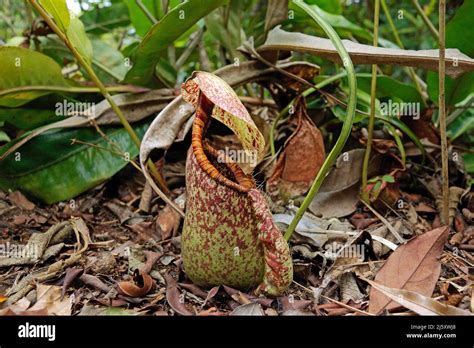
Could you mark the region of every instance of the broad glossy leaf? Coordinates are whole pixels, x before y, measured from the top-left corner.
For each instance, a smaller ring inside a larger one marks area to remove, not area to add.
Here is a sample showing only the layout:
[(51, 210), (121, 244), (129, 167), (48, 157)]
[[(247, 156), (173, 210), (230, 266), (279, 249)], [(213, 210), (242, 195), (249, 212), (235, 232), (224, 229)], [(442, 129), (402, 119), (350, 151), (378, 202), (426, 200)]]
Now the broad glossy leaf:
[(4, 121), (9, 124), (19, 129), (24, 130), (30, 130), (41, 126), (58, 120), (58, 116), (56, 114), (54, 109), (47, 109), (25, 108), (4, 108), (0, 107), (0, 121)]
[[(474, 11), (474, 1), (464, 1), (463, 5), (459, 8), (453, 18), (446, 24), (446, 48), (457, 48), (466, 55), (474, 58), (474, 29), (472, 23), (472, 18)], [(446, 106), (453, 105), (465, 99), (469, 94), (474, 93), (474, 71), (454, 79), (446, 77), (445, 86)], [(438, 73), (429, 72), (427, 79), (428, 92), (431, 99), (437, 104), (439, 91), (438, 78)], [(446, 61), (446, 69), (454, 63)]]
[[(141, 37), (145, 36), (148, 31), (153, 25), (152, 21), (147, 17), (143, 11), (138, 5), (135, 0), (125, 0), (125, 3), (128, 9), (131, 22), (137, 34)], [(162, 1), (150, 0), (142, 0), (143, 5), (146, 7), (149, 12), (153, 15), (155, 19), (159, 20), (163, 14), (162, 5)], [(156, 3), (156, 7), (154, 6)]]
[(88, 37), (87, 37), (83, 23), (77, 18), (72, 18), (69, 27), (67, 31), (67, 36), (71, 43), (77, 50), (82, 57), (90, 64), (92, 60), (93, 52), (93, 48), (91, 43)]
[(135, 51), (132, 57), (132, 68), (126, 75), (125, 82), (144, 86), (153, 83), (153, 78), (156, 64), (169, 45), (172, 43), (191, 27), (200, 19), (218, 7), (226, 3), (229, 0), (194, 0), (187, 1), (174, 8), (155, 25), (151, 28)]
[[(110, 145), (93, 129), (75, 129), (54, 131), (36, 138), (22, 147), (17, 151), (18, 155), (9, 156), (0, 163), (0, 187), (5, 190), (10, 189), (19, 190), (28, 195), (49, 204), (69, 199), (101, 183), (111, 177), (128, 163), (124, 158), (108, 151), (81, 144), (71, 144), (71, 139), (76, 139), (110, 149)], [(138, 153), (138, 148), (134, 145), (126, 131), (122, 128), (103, 128), (108, 137), (118, 145), (124, 152), (128, 152), (132, 160)], [(150, 122), (145, 121), (136, 126), (135, 130), (141, 138)], [(0, 148), (0, 153), (4, 153), (11, 143)]]
[(54, 20), (61, 30), (62, 32), (66, 33), (69, 27), (70, 23), (70, 15), (66, 1), (67, 0), (40, 0), (40, 3), (45, 10), (52, 16)]
[(54, 60), (47, 56), (37, 52), (23, 48), (17, 47), (0, 47), (0, 106), (13, 107), (20, 106), (38, 97), (51, 93), (47, 91), (22, 91), (6, 94), (9, 89), (27, 86), (51, 86), (68, 87), (68, 82), (62, 77), (61, 68)]

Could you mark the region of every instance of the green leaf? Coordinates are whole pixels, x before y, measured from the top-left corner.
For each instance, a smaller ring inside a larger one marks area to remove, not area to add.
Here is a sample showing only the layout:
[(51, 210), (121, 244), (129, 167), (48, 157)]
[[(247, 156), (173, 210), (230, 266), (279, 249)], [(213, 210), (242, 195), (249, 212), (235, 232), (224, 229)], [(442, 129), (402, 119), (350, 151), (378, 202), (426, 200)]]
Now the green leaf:
[[(474, 12), (474, 1), (464, 1), (463, 5), (459, 8), (453, 18), (446, 24), (446, 48), (457, 48), (463, 53), (474, 58), (474, 30), (472, 24), (472, 15)], [(445, 86), (446, 105), (451, 106), (465, 99), (469, 94), (474, 93), (474, 72), (469, 72), (455, 79), (446, 77)], [(438, 74), (434, 72), (429, 72), (427, 78), (428, 92), (431, 99), (437, 104), (439, 92)]]
[(468, 109), (460, 115), (448, 126), (447, 133), (448, 137), (453, 141), (459, 137), (465, 134), (474, 133), (474, 109)]
[[(143, 37), (153, 25), (152, 21), (149, 19), (136, 3), (136, 0), (125, 0), (126, 5), (128, 9), (131, 22), (138, 36)], [(142, 0), (143, 5), (147, 8), (150, 13), (158, 20), (163, 14), (162, 6), (161, 5), (162, 1), (150, 0)]]
[(30, 130), (44, 125), (59, 120), (58, 116), (56, 114), (54, 109), (46, 109), (24, 108), (17, 108), (13, 109), (9, 108), (0, 108), (0, 121), (4, 121), (11, 125), (12, 125), (19, 129), (24, 130)]
[(91, 64), (93, 53), (93, 48), (91, 43), (89, 39), (86, 34), (83, 23), (77, 18), (72, 18), (69, 27), (67, 31), (67, 36), (73, 47), (75, 47), (81, 56), (85, 59), (87, 63)]
[[(423, 101), (420, 94), (413, 85), (409, 84), (403, 83), (389, 76), (377, 75), (377, 90), (376, 97), (379, 99), (387, 97), (393, 99), (399, 99), (405, 102), (410, 102), (419, 103), (423, 106)], [(367, 73), (362, 73), (357, 75), (358, 88), (362, 90), (367, 93), (370, 93), (371, 79), (371, 74)]]
[(103, 34), (107, 33), (111, 30), (116, 28), (128, 26), (130, 23), (128, 9), (125, 3), (121, 2), (111, 4), (111, 6), (103, 7), (94, 7), (92, 10), (86, 11), (82, 14), (80, 18), (84, 25), (87, 32), (94, 34)]
[(310, 5), (316, 5), (320, 7), (323, 10), (330, 13), (335, 14), (342, 14), (342, 10), (343, 10), (341, 3), (341, 1), (327, 0), (307, 0), (306, 2)]
[(187, 1), (174, 8), (155, 25), (151, 28), (135, 51), (132, 57), (132, 68), (126, 75), (125, 82), (137, 85), (146, 86), (152, 83), (156, 64), (160, 59), (162, 54), (166, 51), (167, 47), (177, 39), (200, 19), (218, 7), (226, 3), (229, 0), (194, 0)]
[(51, 93), (48, 91), (20, 91), (13, 93), (7, 93), (9, 89), (20, 87), (33, 86), (47, 86), (68, 87), (68, 82), (62, 77), (61, 68), (54, 60), (47, 56), (37, 52), (23, 48), (15, 47), (0, 47), (0, 106), (13, 107), (20, 106), (38, 97)]
[(52, 16), (54, 20), (61, 30), (62, 32), (66, 33), (69, 27), (70, 23), (70, 14), (67, 5), (66, 0), (40, 0), (41, 6)]
[(92, 39), (92, 45), (94, 54), (92, 62), (96, 69), (94, 69), (100, 80), (104, 83), (112, 83), (120, 81), (124, 78), (128, 69), (125, 65), (125, 58), (122, 53), (115, 48), (98, 39)]
[[(358, 38), (370, 43), (372, 39), (372, 34), (358, 25), (350, 21), (342, 15), (330, 13), (325, 11), (317, 5), (315, 4), (310, 6), (312, 10), (320, 16), (334, 28), (338, 33), (340, 35), (346, 38), (349, 38), (351, 34)], [(311, 21), (304, 11), (290, 1), (289, 9), (294, 12), (294, 19), (289, 18), (289, 22), (295, 21), (300, 25), (304, 26), (308, 25), (315, 28), (320, 32), (320, 27), (316, 25), (314, 21)]]
[(467, 153), (463, 155), (465, 169), (471, 176), (474, 175), (474, 154)]
[[(124, 158), (107, 150), (80, 144), (71, 144), (71, 139), (76, 139), (102, 147), (110, 149), (110, 144), (93, 129), (74, 129), (68, 130), (53, 131), (33, 139), (20, 148), (17, 152), (9, 156), (0, 163), (0, 188), (6, 190), (10, 189), (19, 190), (32, 197), (49, 204), (72, 198), (103, 182), (115, 174), (128, 163)], [(138, 150), (124, 129), (114, 127), (104, 128), (105, 134), (133, 159), (138, 154)], [(133, 128), (141, 138), (149, 125), (149, 121), (144, 121)], [(10, 143), (0, 148), (0, 153), (4, 153), (13, 143)]]
[(388, 183), (395, 183), (395, 178), (393, 176), (389, 175), (384, 175), (382, 178), (382, 180)]
[(11, 140), (10, 138), (4, 131), (0, 130), (0, 143), (3, 142), (10, 142)]

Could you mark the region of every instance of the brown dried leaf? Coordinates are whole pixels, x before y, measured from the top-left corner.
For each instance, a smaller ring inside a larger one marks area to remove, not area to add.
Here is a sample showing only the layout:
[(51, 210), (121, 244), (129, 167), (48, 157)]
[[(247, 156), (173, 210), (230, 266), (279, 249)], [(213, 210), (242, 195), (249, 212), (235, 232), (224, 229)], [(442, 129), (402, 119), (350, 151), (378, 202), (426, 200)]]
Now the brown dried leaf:
[(251, 302), (253, 303), (244, 304), (235, 308), (231, 314), (229, 315), (234, 316), (263, 316), (265, 315), (260, 305), (260, 304)]
[[(407, 244), (399, 246), (388, 259), (375, 277), (375, 281), (379, 284), (387, 287), (413, 291), (424, 296), (431, 296), (437, 281), (440, 274), (441, 266), (438, 259), (448, 238), (449, 227), (440, 227), (410, 240)], [(369, 312), (376, 314), (386, 309), (388, 310), (398, 306), (391, 299), (372, 287), (370, 294)]]
[(321, 133), (308, 116), (304, 101), (301, 97), (296, 103), (295, 108), (295, 116), (297, 124), (297, 128), (287, 141), (283, 152), (277, 162), (273, 173), (268, 181), (268, 187), (269, 191), (273, 191), (277, 190), (283, 197), (289, 198), (303, 194), (308, 190), (321, 167), (325, 158), (325, 153), (324, 142)]
[(181, 221), (181, 217), (171, 206), (167, 205), (159, 212), (156, 222), (156, 228), (161, 234), (161, 239), (166, 240), (176, 235), (178, 229)]
[[(354, 149), (340, 155), (337, 160), (335, 165), (331, 170), (325, 179), (318, 193), (309, 206), (309, 210), (316, 215), (325, 218), (347, 216), (355, 211), (359, 200), (359, 191), (360, 187), (359, 182), (361, 178), (363, 160), (365, 152), (365, 149)], [(380, 156), (372, 157), (369, 167), (369, 177), (379, 174), (380, 161)]]
[(71, 310), (72, 304), (70, 298), (61, 299), (61, 287), (57, 286), (53, 286), (38, 284), (36, 289), (37, 293), (37, 301), (27, 312), (33, 312), (37, 311), (46, 310), (48, 315), (71, 315)]
[(365, 280), (374, 288), (375, 288), (386, 296), (407, 308), (420, 315), (447, 315), (468, 316), (473, 315), (469, 312), (453, 306), (441, 303), (429, 297), (420, 294), (414, 291), (403, 289), (391, 288), (369, 280)]
[(17, 191), (16, 191), (14, 192), (13, 192), (8, 195), (8, 199), (10, 202), (12, 204), (23, 209), (31, 211), (35, 208), (35, 204), (28, 200), (21, 192)]
[(166, 299), (168, 303), (173, 309), (176, 312), (184, 316), (190, 316), (194, 314), (187, 309), (183, 301), (184, 297), (183, 297), (178, 289), (178, 285), (172, 276), (167, 272), (164, 276), (166, 283)]
[[(354, 64), (390, 64), (408, 66), (436, 71), (438, 70), (439, 50), (407, 50), (377, 47), (361, 44), (348, 40), (342, 40), (342, 41)], [(339, 54), (330, 40), (296, 32), (287, 32), (276, 26), (268, 35), (266, 42), (257, 50), (260, 52), (271, 50), (281, 50), (306, 52), (334, 61), (340, 62)], [(458, 76), (466, 72), (474, 70), (474, 60), (461, 52), (457, 49), (446, 49), (446, 74), (452, 77)]]
[(133, 282), (129, 281), (118, 282), (118, 290), (121, 294), (132, 297), (140, 297), (144, 296), (152, 290), (154, 286), (154, 282), (152, 278), (147, 274), (142, 271), (136, 270), (135, 269), (133, 277)]

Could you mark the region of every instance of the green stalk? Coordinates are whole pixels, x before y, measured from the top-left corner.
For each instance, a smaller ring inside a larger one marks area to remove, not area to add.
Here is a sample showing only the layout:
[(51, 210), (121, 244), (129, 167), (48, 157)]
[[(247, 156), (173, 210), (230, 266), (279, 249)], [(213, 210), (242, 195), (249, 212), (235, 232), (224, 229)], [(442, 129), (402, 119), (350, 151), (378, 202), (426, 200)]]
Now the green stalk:
[[(138, 148), (140, 148), (141, 142), (137, 135), (126, 118), (112, 98), (107, 90), (95, 73), (93, 69), (71, 43), (67, 37), (56, 24), (45, 10), (40, 6), (36, 0), (29, 0), (31, 4), (43, 18), (50, 27), (66, 45), (77, 60), (80, 65), (85, 69), (87, 73), (99, 89), (101, 93), (108, 102), (132, 140)], [(149, 159), (147, 163), (149, 169), (154, 178), (156, 179), (161, 187), (156, 193), (168, 204), (184, 216), (184, 214), (165, 194), (161, 189), (168, 191), (164, 179), (158, 171), (153, 162)]]
[[(276, 128), (279, 122), (282, 118), (288, 114), (290, 108), (294, 103), (296, 99), (295, 97), (277, 116), (272, 123), (272, 125), (269, 137), (271, 154), (273, 156), (275, 156), (276, 152), (275, 148), (274, 139)], [(341, 73), (331, 76), (320, 82), (313, 87), (307, 89), (301, 93), (301, 96), (306, 97), (329, 84), (346, 76), (347, 75), (346, 71), (341, 72)]]
[[(376, 94), (377, 72), (377, 64), (372, 64), (371, 89), (370, 114), (369, 119), (368, 132), (367, 147), (365, 152), (362, 170), (362, 184), (361, 197), (365, 202), (369, 203), (369, 194), (366, 189), (368, 181), (368, 169), (369, 161), (371, 153), (371, 149), (373, 140), (373, 133), (375, 121), (375, 108)], [(374, 25), (373, 46), (378, 47), (379, 14), (380, 14), (380, 0), (375, 0), (374, 17)]]
[(436, 41), (439, 41), (439, 34), (438, 32), (426, 14), (423, 10), (418, 2), (418, 0), (412, 0), (412, 2), (418, 13), (422, 18), (422, 19), (430, 31), (433, 37)]
[(349, 91), (349, 98), (346, 117), (343, 124), (340, 135), (333, 148), (326, 159), (311, 187), (309, 192), (305, 198), (288, 228), (285, 234), (285, 239), (289, 241), (298, 223), (301, 219), (323, 182), (330, 169), (341, 152), (351, 132), (353, 122), (355, 113), (357, 97), (356, 95), (357, 87), (356, 77), (353, 65), (351, 59), (338, 35), (334, 29), (309, 6), (300, 0), (293, 0), (294, 4), (304, 10), (323, 30), (330, 39), (338, 52), (345, 68), (347, 72)]
[(442, 221), (445, 225), (449, 223), (449, 180), (448, 157), (448, 149), (446, 129), (446, 117), (445, 94), (445, 21), (446, 7), (445, 0), (440, 0), (439, 3), (439, 122), (441, 142), (442, 168), (442, 189), (443, 203), (441, 215)]
[[(385, 0), (382, 0), (381, 4), (385, 15), (390, 27), (394, 37), (395, 41), (400, 48), (405, 49), (404, 45), (400, 38), (397, 28), (394, 24), (393, 19), (391, 15)], [(425, 94), (420, 85), (418, 77), (415, 72), (414, 68), (408, 67), (404, 69), (409, 75), (415, 84), (416, 88), (422, 97), (426, 106)]]

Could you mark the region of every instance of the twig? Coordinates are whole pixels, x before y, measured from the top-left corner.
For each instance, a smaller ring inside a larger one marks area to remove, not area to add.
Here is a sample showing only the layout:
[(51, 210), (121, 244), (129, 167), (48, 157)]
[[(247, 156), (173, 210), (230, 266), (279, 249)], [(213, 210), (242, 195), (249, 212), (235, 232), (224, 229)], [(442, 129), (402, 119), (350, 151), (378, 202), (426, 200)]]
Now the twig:
[(140, 9), (150, 21), (154, 24), (158, 23), (158, 20), (153, 16), (142, 2), (141, 0), (135, 0), (135, 1), (137, 5)]
[[(430, 31), (432, 35), (436, 41), (439, 41), (439, 36), (438, 32), (424, 11), (421, 7), (418, 2), (418, 0), (412, 0), (412, 2), (415, 7), (417, 11), (420, 15)], [(441, 2), (440, 5), (441, 7)]]
[[(141, 142), (139, 138), (132, 127), (103, 84), (97, 76), (92, 68), (72, 44), (67, 37), (56, 24), (49, 15), (37, 1), (38, 0), (29, 0), (32, 5), (44, 19), (50, 27), (67, 46), (73, 54), (81, 66), (85, 69), (87, 73), (99, 89), (101, 93), (108, 102), (136, 146), (140, 149)], [(150, 172), (157, 181), (160, 187), (156, 186), (154, 188), (159, 196), (174, 209), (182, 215), (183, 213), (167, 196), (163, 191), (169, 192), (162, 176), (158, 171), (153, 162), (149, 159), (147, 162)]]
[[(370, 111), (366, 149), (364, 156), (362, 171), (362, 187), (361, 194), (362, 198), (366, 203), (370, 202), (369, 198), (369, 194), (367, 190), (368, 174), (368, 168), (372, 145), (373, 137), (373, 133), (375, 121), (375, 104), (376, 98), (377, 76), (377, 64), (372, 64), (371, 88)], [(380, 12), (380, 0), (375, 0), (374, 17), (374, 23), (373, 46), (376, 47), (378, 46), (379, 12)]]
[[(393, 19), (387, 5), (385, 0), (382, 0), (381, 4), (385, 15), (390, 27), (394, 37), (395, 41), (400, 48), (405, 49), (403, 42), (401, 40), (396, 27), (394, 24)], [(427, 98), (426, 94), (421, 87), (419, 78), (416, 74), (414, 68), (410, 67), (403, 68), (408, 74), (411, 78), (415, 84), (416, 88), (420, 94), (422, 98), (425, 105), (426, 105), (426, 98)]]
[(449, 218), (449, 179), (448, 156), (448, 149), (446, 129), (446, 116), (445, 93), (445, 21), (446, 7), (445, 0), (440, 0), (439, 3), (439, 123), (441, 142), (442, 168), (442, 189), (443, 203), (441, 215), (441, 219), (443, 223), (448, 224)]
[(388, 229), (397, 239), (400, 243), (405, 243), (405, 241), (403, 238), (389, 222), (379, 213), (363, 200), (361, 200), (364, 205), (385, 224)]

